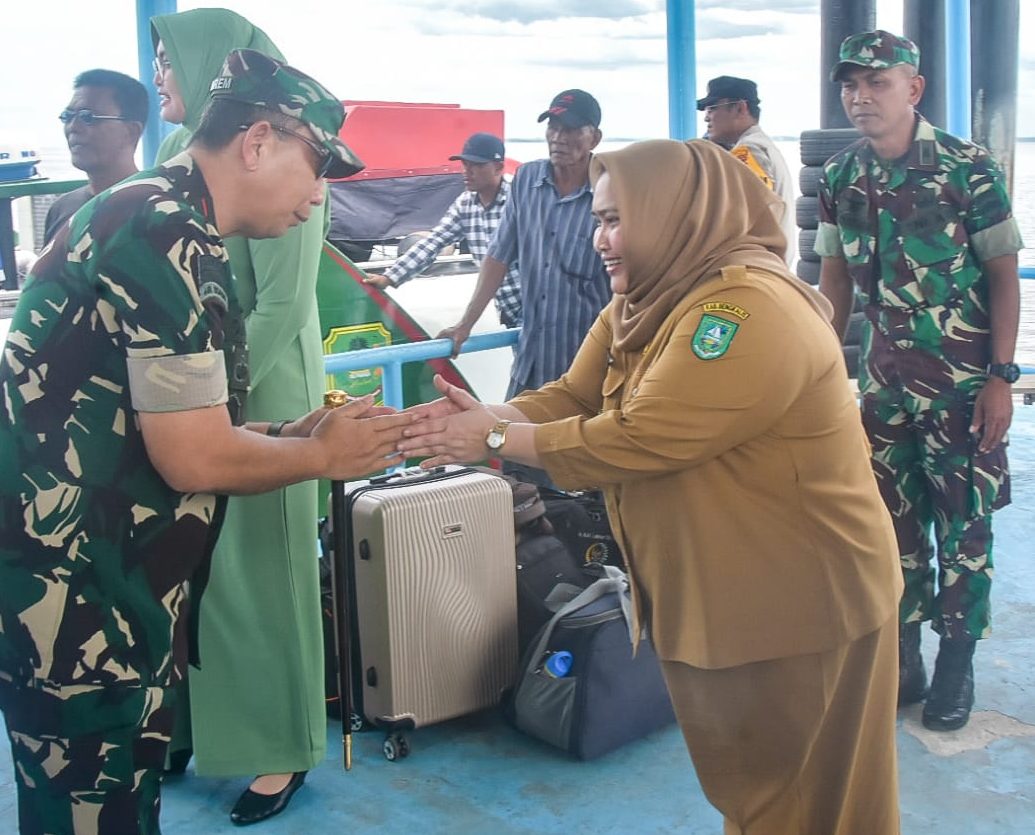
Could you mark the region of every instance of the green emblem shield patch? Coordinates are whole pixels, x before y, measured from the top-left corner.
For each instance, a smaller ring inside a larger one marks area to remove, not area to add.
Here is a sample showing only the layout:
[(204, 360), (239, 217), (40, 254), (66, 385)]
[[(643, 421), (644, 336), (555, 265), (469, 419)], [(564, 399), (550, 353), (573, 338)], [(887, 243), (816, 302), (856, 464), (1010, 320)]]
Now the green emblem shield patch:
[(695, 355), (702, 360), (710, 360), (720, 357), (726, 353), (739, 327), (737, 323), (711, 315), (705, 314), (702, 318), (693, 336), (691, 346)]

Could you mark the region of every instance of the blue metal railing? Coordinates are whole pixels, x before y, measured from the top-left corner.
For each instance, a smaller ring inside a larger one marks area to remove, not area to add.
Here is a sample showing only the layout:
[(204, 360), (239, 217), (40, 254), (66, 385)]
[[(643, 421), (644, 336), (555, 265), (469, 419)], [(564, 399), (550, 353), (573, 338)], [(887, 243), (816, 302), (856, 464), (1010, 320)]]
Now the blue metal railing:
[[(366, 349), (330, 355), (324, 358), (325, 370), (327, 374), (379, 367), (383, 368), (383, 399), (385, 405), (400, 409), (404, 407), (402, 384), (402, 365), (408, 362), (422, 361), (449, 357), (452, 351), (452, 342), (446, 338), (398, 345)], [(519, 339), (520, 329), (511, 329), (473, 336), (463, 343), (460, 353), (468, 353), (515, 345)], [(1023, 374), (1035, 374), (1035, 366), (1020, 366)], [(1027, 268), (1027, 278), (1035, 278), (1035, 268)]]
[[(453, 342), (447, 339), (438, 339), (399, 345), (380, 347), (329, 355), (324, 358), (325, 370), (327, 374), (378, 367), (383, 368), (383, 400), (385, 405), (397, 408), (404, 408), (402, 377), (402, 365), (409, 362), (416, 362), (449, 357), (452, 353)], [(516, 345), (521, 329), (509, 329), (470, 337), (461, 347), (460, 354)]]

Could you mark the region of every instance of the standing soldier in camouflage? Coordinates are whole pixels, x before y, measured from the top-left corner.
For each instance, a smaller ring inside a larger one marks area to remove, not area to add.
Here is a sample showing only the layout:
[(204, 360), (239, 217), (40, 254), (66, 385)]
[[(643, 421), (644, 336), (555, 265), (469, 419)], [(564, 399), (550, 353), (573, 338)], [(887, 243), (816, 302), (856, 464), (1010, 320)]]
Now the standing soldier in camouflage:
[[(820, 222), (815, 251), (823, 257), (820, 287), (835, 305), (835, 327), (843, 335), (855, 292), (861, 296), (866, 312), (859, 379), (863, 421), (871, 442), (874, 472), (895, 523), (905, 583), (900, 610), (900, 705), (924, 700), (923, 724), (931, 730), (956, 730), (968, 722), (974, 698), (972, 659), (976, 641), (989, 635), (992, 564), (991, 513), (1010, 502), (1005, 436), (1012, 417), (1011, 385), (1020, 374), (1013, 361), (1019, 314), (1018, 251), (1023, 247), (999, 167), (984, 149), (934, 127), (915, 111), (924, 89), (917, 47), (910, 41), (880, 30), (847, 37), (830, 79), (841, 84), (844, 111), (864, 137), (826, 163), (820, 188)], [(929, 619), (941, 640), (929, 694), (920, 649), (920, 624)], [(937, 593), (930, 530), (933, 523), (938, 556)]]
[[(197, 602), (206, 576), (227, 493), (252, 493), (307, 479), (354, 477), (400, 461), (394, 451), (409, 416), (384, 414), (363, 402), (329, 412), (320, 410), (286, 423), (241, 424), (248, 375), (244, 330), (224, 248), (223, 236), (276, 237), (302, 221), (324, 197), (324, 176), (346, 176), (362, 166), (336, 136), (344, 117), (341, 103), (314, 80), (257, 52), (233, 51), (212, 87), (212, 100), (189, 149), (158, 168), (136, 175), (100, 195), (63, 227), (30, 276), (18, 305), (0, 366), (0, 698), (15, 764), (21, 833), (158, 833), (160, 775), (170, 731), (174, 688), (195, 652)], [(195, 608), (185, 603), (188, 583)]]

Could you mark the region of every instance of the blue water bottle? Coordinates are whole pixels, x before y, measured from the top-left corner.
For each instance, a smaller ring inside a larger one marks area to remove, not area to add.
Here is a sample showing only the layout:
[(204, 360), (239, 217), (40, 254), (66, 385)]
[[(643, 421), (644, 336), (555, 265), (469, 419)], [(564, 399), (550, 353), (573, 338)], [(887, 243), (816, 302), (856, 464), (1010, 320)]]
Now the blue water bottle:
[(562, 650), (548, 653), (543, 665), (543, 670), (546, 675), (555, 678), (561, 678), (567, 676), (571, 669), (573, 661), (573, 657), (570, 652)]

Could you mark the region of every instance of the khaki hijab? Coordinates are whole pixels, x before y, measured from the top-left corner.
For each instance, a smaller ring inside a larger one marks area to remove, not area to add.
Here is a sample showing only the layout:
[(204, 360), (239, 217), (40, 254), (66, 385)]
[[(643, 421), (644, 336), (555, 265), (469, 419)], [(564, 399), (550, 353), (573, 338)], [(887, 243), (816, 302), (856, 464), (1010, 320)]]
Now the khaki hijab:
[(832, 308), (823, 296), (789, 272), (782, 258), (788, 244), (778, 222), (784, 210), (781, 200), (744, 165), (721, 148), (707, 141), (651, 140), (632, 144), (621, 150), (594, 155), (589, 173), (593, 185), (607, 171), (621, 222), (624, 260), (631, 284), (626, 294), (616, 294), (612, 305), (615, 349), (634, 352), (644, 346), (676, 305), (698, 282), (717, 276), (722, 267), (740, 265), (762, 270), (794, 285), (828, 323)]

